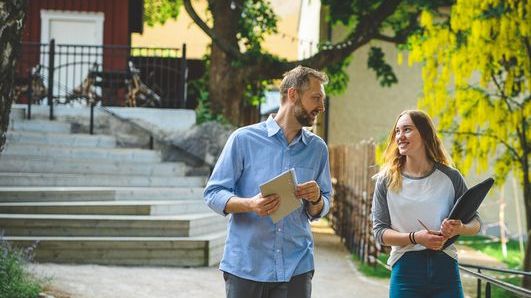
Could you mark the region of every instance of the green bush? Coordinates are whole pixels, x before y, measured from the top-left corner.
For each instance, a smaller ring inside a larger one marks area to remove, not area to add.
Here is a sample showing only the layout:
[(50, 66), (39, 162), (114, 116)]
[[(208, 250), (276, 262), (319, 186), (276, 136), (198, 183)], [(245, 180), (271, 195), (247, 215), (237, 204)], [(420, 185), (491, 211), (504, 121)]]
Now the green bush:
[(24, 266), (31, 260), (34, 246), (24, 250), (18, 249), (13, 247), (6, 241), (4, 241), (0, 234), (0, 297), (18, 298), (37, 297), (41, 291), (41, 285), (24, 270)]

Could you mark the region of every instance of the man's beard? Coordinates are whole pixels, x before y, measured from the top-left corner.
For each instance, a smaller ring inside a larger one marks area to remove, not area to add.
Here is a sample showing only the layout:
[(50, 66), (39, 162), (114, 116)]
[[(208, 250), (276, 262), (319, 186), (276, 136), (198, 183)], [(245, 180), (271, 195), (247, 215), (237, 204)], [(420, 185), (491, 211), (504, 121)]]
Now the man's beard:
[(313, 126), (314, 122), (310, 113), (305, 110), (300, 99), (296, 101), (295, 112), (295, 116), (300, 125), (306, 127)]

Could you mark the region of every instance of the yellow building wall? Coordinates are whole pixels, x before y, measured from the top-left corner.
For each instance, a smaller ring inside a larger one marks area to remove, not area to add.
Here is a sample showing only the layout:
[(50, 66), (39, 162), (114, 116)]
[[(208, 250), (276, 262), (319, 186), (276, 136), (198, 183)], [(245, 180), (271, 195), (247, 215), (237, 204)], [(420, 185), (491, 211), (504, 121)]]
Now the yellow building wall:
[[(143, 34), (134, 33), (132, 36), (132, 45), (136, 47), (164, 47), (181, 48), (184, 42), (187, 47), (187, 57), (194, 59), (201, 59), (207, 52), (211, 40), (193, 21), (188, 15), (182, 6), (177, 20), (170, 19), (163, 25), (158, 24), (152, 27), (145, 25)], [(279, 33), (266, 37), (264, 44), (264, 48), (271, 53), (290, 60), (297, 59), (297, 55), (299, 39), (297, 39), (300, 7), (300, 1), (287, 1), (273, 0), (272, 5), (273, 9), (278, 16), (279, 20), (277, 25)], [(207, 2), (203, 0), (191, 2), (197, 13), (201, 16), (203, 20), (206, 20)]]

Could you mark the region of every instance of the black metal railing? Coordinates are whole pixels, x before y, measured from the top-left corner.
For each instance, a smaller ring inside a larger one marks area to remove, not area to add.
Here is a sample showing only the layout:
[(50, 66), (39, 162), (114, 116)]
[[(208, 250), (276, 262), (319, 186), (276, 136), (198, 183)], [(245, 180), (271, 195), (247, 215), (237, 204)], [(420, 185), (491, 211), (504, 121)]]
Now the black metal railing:
[[(527, 272), (515, 270), (497, 268), (482, 266), (467, 264), (460, 264), (459, 266), (461, 271), (467, 274), (474, 276), (477, 280), (477, 293), (476, 297), (481, 298), (482, 290), (482, 282), (485, 282), (485, 297), (490, 298), (492, 285), (502, 288), (507, 291), (521, 297), (531, 297), (531, 290), (508, 283), (494, 277), (483, 274), (482, 275), (482, 271), (489, 271), (509, 274), (523, 276), (531, 276), (531, 272)], [(476, 271), (472, 270), (475, 269)]]
[(188, 66), (186, 58), (186, 45), (179, 49), (173, 48), (153, 48), (107, 45), (100, 46), (57, 44), (53, 39), (47, 44), (23, 42), (16, 74), (15, 101), (29, 103), (28, 111), (31, 112), (31, 103), (47, 103), (50, 108), (50, 119), (54, 119), (54, 104), (116, 106), (141, 106), (167, 108), (184, 108), (187, 104), (187, 86)]

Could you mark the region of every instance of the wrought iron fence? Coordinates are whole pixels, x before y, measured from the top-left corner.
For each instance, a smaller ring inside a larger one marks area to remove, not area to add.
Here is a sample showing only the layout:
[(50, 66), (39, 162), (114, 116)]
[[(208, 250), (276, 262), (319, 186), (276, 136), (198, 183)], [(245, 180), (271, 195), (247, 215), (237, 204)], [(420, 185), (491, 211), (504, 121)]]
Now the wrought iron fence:
[(31, 103), (47, 103), (50, 107), (50, 115), (53, 119), (53, 104), (62, 104), (79, 105), (96, 104), (104, 106), (139, 106), (169, 108), (184, 108), (187, 104), (187, 81), (188, 69), (186, 57), (186, 45), (179, 49), (173, 48), (148, 48), (107, 45), (101, 46), (58, 44), (52, 39), (49, 44), (33, 43), (23, 43), (16, 74), (15, 101)]

